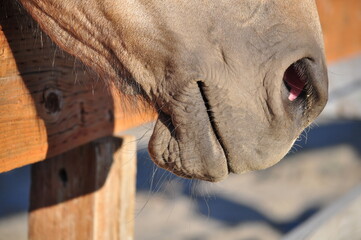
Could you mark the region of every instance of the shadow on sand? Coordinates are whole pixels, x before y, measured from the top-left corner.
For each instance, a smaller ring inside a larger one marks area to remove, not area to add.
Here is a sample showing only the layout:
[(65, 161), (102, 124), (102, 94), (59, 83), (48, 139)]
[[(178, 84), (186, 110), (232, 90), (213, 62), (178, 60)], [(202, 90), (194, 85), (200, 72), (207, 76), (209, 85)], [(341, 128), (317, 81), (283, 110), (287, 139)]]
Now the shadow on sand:
[[(207, 216), (212, 219), (222, 222), (226, 226), (233, 227), (231, 226), (253, 222), (262, 222), (267, 224), (281, 233), (286, 233), (310, 217), (319, 210), (319, 206), (312, 206), (301, 213), (297, 216), (285, 222), (280, 222), (270, 218), (260, 210), (247, 205), (230, 200), (221, 195), (217, 195), (210, 197), (195, 194), (194, 189), (195, 181), (178, 178), (172, 174), (156, 167), (150, 159), (146, 149), (138, 150), (138, 159), (137, 192), (150, 192), (153, 194), (163, 191), (164, 184), (175, 179), (179, 183), (180, 187), (171, 191), (180, 191), (176, 194), (181, 194), (196, 203), (196, 208), (199, 214)], [(361, 121), (356, 121), (344, 120), (321, 125), (313, 128), (307, 132), (307, 143), (304, 139), (296, 144), (300, 145), (298, 152), (289, 154), (292, 156), (307, 151), (330, 148), (340, 145), (347, 145), (351, 147), (361, 156), (361, 140), (359, 136), (361, 132)], [(30, 171), (28, 166), (4, 174), (0, 174), (0, 217), (4, 217), (11, 214), (18, 212), (26, 211), (28, 206), (29, 182)]]
[[(225, 225), (230, 227), (244, 223), (257, 222), (265, 223), (274, 229), (283, 234), (287, 233), (304, 221), (320, 210), (320, 206), (312, 206), (305, 210), (297, 216), (284, 222), (280, 222), (269, 217), (260, 210), (250, 206), (230, 200), (220, 195), (215, 195), (211, 197), (196, 194), (194, 188), (196, 181), (193, 180), (179, 179), (168, 172), (158, 168), (152, 163), (146, 149), (138, 151), (138, 164), (137, 187), (138, 192), (146, 192), (150, 191), (153, 193), (162, 192), (164, 184), (172, 180), (176, 180), (181, 187), (171, 190), (176, 191), (191, 199), (197, 204), (196, 208), (199, 213), (210, 218), (221, 222)], [(335, 147), (339, 145), (347, 145), (351, 147), (361, 156), (361, 139), (359, 136), (361, 132), (361, 121), (342, 120), (314, 127), (302, 135), (304, 136), (297, 144), (299, 150), (294, 153), (290, 153), (289, 156), (299, 154), (308, 151), (317, 150)]]

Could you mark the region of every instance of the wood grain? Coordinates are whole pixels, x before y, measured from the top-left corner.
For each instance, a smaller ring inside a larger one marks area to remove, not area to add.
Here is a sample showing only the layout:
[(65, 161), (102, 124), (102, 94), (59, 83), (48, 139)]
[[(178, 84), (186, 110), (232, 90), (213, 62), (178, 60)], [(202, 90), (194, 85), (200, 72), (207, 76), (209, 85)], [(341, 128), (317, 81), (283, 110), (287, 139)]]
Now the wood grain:
[(111, 137), (107, 137), (76, 148), (70, 151), (32, 166), (32, 176), (29, 221), (29, 240), (36, 240), (61, 239), (74, 240), (129, 240), (133, 239), (136, 162), (136, 144), (133, 137), (126, 137), (122, 139)]
[(38, 28), (25, 13), (20, 11), (9, 2), (5, 7), (0, 8), (0, 148), (0, 173), (56, 155), (97, 138), (109, 135), (154, 119), (156, 114), (151, 110), (137, 107), (127, 103), (125, 97), (120, 95), (116, 89), (107, 87), (102, 81), (95, 78), (70, 56), (58, 49)]

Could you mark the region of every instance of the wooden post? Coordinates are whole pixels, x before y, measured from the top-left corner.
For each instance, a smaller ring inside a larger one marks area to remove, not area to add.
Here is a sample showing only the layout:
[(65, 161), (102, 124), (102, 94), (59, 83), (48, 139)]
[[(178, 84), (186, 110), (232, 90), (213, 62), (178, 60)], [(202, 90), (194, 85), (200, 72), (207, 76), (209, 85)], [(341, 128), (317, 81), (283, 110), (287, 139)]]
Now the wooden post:
[(134, 215), (133, 217), (135, 192), (136, 154), (136, 145), (133, 137), (126, 137), (122, 139), (113, 137), (106, 137), (89, 143), (42, 162), (37, 163), (32, 166), (32, 176), (29, 221), (29, 240), (65, 239), (70, 240), (114, 240), (133, 240)]
[(0, 173), (56, 156), (88, 142), (103, 137), (134, 127), (146, 122), (154, 120), (156, 116), (154, 111), (143, 107), (140, 102), (138, 108), (132, 103), (115, 88), (108, 86), (102, 81), (95, 81), (95, 77), (92, 73), (84, 71), (84, 66), (67, 54), (58, 49), (26, 14), (25, 10), (21, 11), (15, 0), (1, 0), (0, 7)]

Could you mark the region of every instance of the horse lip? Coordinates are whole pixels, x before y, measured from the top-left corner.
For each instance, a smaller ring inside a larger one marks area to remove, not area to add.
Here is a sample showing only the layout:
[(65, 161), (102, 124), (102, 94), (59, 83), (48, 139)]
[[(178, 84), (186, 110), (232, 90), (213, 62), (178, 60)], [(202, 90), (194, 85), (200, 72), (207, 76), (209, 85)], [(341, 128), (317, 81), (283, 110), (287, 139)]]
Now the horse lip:
[(206, 94), (205, 87), (204, 83), (201, 81), (197, 81), (197, 84), (205, 106), (209, 120), (210, 124), (216, 139), (221, 147), (223, 151), (223, 153), (226, 159), (227, 164), (227, 168), (228, 174), (232, 172), (231, 167), (229, 163), (229, 157), (228, 157), (226, 148), (224, 143), (223, 143), (221, 135), (219, 133), (218, 126), (217, 128), (216, 123), (214, 113), (210, 104), (208, 98)]

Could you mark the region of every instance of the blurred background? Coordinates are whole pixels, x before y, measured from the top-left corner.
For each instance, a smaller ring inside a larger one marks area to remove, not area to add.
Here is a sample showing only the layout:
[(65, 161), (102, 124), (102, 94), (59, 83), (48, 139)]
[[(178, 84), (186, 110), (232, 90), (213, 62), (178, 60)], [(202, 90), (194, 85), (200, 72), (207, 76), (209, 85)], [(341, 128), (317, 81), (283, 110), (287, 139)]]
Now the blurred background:
[[(279, 239), (296, 228), (349, 191), (361, 183), (361, 0), (336, 1), (320, 0), (317, 2), (325, 37), (326, 51), (329, 64), (330, 92), (330, 100), (324, 112), (312, 126), (305, 130), (290, 152), (281, 162), (266, 170), (239, 175), (232, 175), (222, 182), (213, 184), (199, 181), (181, 179), (154, 166), (148, 155), (146, 148), (153, 124), (144, 125), (126, 132), (137, 136), (138, 149), (137, 191), (135, 221), (135, 235), (137, 240), (156, 240), (174, 239), (190, 240), (217, 239), (236, 240), (240, 239), (267, 240)], [(30, 180), (30, 166), (0, 174), (0, 240), (18, 240), (27, 239), (27, 215)]]

